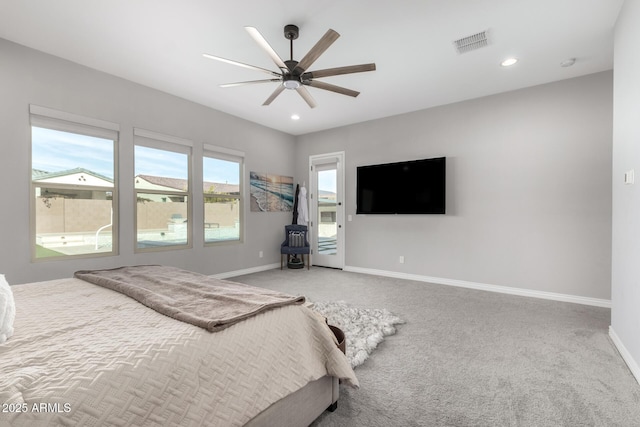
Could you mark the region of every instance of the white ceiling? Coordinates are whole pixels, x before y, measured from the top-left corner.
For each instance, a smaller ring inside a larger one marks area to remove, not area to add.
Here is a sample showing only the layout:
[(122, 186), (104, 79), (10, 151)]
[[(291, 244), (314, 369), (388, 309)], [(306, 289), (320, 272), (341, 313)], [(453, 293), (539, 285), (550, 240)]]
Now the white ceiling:
[[(30, 47), (295, 135), (346, 125), (611, 69), (613, 61), (613, 28), (623, 0), (236, 0), (0, 0), (0, 37)], [(283, 28), (287, 23), (300, 26), (300, 36), (294, 43), (294, 59), (299, 60), (330, 27), (342, 35), (309, 69), (314, 70), (372, 62), (376, 63), (377, 71), (344, 76), (326, 77), (323, 81), (359, 91), (361, 96), (354, 98), (313, 88), (308, 89), (319, 105), (312, 110), (295, 91), (285, 91), (269, 106), (261, 106), (278, 83), (229, 88), (217, 87), (223, 83), (269, 78), (266, 74), (203, 58), (200, 54), (207, 53), (277, 71), (275, 64), (246, 32), (244, 26), (255, 26), (284, 60), (289, 59), (289, 41), (284, 38)], [(460, 55), (454, 50), (453, 41), (488, 29), (490, 43), (488, 47)], [(498, 63), (507, 56), (517, 56), (521, 61), (511, 68), (501, 68)], [(562, 69), (559, 62), (572, 57), (577, 58), (574, 66)], [(302, 116), (297, 122), (289, 118), (294, 112)]]

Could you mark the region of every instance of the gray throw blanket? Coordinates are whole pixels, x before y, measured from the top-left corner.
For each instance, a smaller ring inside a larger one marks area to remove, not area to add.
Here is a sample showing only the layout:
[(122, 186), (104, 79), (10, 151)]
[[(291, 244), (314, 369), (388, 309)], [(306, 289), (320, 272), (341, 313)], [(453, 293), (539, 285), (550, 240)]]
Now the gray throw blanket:
[(145, 265), (102, 270), (85, 270), (75, 272), (74, 277), (122, 293), (159, 312), (172, 318), (204, 328), (211, 332), (219, 331), (249, 317), (270, 309), (292, 304), (301, 304), (305, 302), (305, 296), (292, 296), (274, 291), (219, 279), (169, 266)]

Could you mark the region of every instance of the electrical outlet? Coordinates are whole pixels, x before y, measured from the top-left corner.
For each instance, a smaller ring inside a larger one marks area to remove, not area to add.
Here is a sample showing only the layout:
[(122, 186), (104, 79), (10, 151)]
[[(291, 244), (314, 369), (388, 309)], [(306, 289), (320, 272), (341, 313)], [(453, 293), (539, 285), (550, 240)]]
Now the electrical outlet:
[(404, 264), (405, 260), (404, 256), (399, 256), (399, 262), (400, 264)]
[(263, 258), (263, 251), (259, 251), (259, 258)]

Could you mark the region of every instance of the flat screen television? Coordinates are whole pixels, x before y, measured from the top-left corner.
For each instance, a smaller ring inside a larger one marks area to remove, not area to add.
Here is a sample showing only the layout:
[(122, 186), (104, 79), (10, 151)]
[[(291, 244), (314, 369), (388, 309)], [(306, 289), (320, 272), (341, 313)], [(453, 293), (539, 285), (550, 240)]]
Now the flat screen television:
[(357, 167), (357, 199), (356, 214), (445, 214), (445, 191), (446, 157), (435, 158), (364, 166)]

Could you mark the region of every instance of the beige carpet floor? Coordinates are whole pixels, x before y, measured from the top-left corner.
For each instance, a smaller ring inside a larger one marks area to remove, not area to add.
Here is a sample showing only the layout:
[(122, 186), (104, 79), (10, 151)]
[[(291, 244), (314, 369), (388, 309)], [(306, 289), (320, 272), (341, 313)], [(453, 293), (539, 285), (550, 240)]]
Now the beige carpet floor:
[(459, 426), (640, 426), (640, 387), (609, 339), (610, 309), (494, 293), (313, 267), (309, 270), (273, 270), (232, 278), (240, 282), (305, 296), (313, 301), (344, 301), (363, 308), (385, 308), (406, 321), (395, 334), (386, 338), (363, 364), (355, 369), (362, 388), (355, 390), (341, 386), (341, 395), (336, 412), (323, 414), (313, 425), (318, 427)]

